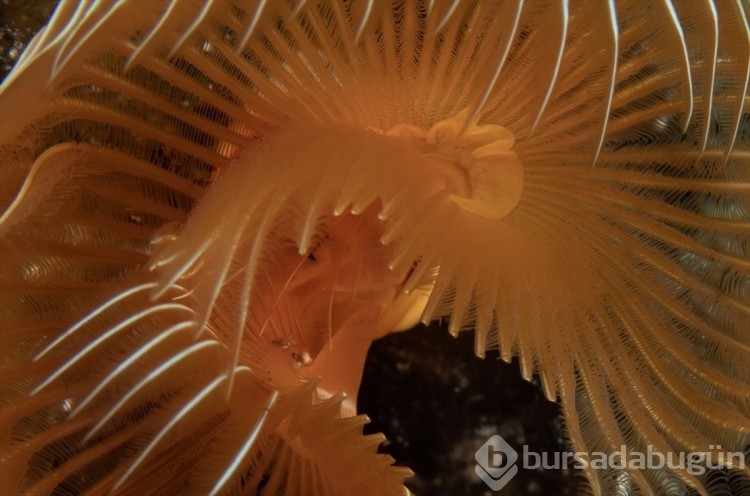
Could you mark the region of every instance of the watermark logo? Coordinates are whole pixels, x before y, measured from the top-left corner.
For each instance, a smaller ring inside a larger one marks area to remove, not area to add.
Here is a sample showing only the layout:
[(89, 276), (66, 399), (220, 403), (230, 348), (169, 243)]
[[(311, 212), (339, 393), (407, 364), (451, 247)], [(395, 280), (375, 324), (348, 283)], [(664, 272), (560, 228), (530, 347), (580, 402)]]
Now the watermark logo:
[(518, 472), (518, 468), (515, 464), (518, 459), (518, 454), (500, 435), (494, 435), (476, 452), (475, 457), (477, 464), (475, 467), (475, 472), (492, 490), (497, 491), (503, 488)]
[[(723, 452), (720, 445), (710, 445), (706, 452), (676, 453), (669, 452), (665, 455), (648, 445), (645, 453), (630, 451), (624, 445), (618, 450), (610, 453), (598, 452), (574, 452), (538, 453), (528, 451), (528, 446), (524, 444), (519, 464), (525, 469), (557, 469), (566, 468), (585, 469), (589, 467), (596, 469), (667, 469), (687, 471), (690, 475), (701, 475), (711, 469), (745, 469), (745, 454), (738, 452)], [(519, 455), (500, 435), (493, 435), (475, 454), (476, 462), (475, 472), (493, 491), (500, 491), (518, 472)]]
[[(707, 451), (690, 453), (661, 453), (649, 445), (644, 453), (629, 451), (624, 445), (617, 451), (611, 453), (593, 452), (576, 452), (534, 453), (524, 444), (520, 464), (524, 469), (554, 469), (569, 468), (584, 469), (590, 467), (597, 470), (609, 468), (620, 469), (660, 469), (664, 468), (685, 470), (692, 475), (701, 475), (711, 469), (745, 469), (745, 454), (738, 452), (723, 452), (720, 445), (711, 444)], [(473, 455), (477, 462), (474, 472), (494, 491), (499, 491), (519, 472), (516, 463), (519, 459), (518, 453), (500, 436), (494, 435)]]

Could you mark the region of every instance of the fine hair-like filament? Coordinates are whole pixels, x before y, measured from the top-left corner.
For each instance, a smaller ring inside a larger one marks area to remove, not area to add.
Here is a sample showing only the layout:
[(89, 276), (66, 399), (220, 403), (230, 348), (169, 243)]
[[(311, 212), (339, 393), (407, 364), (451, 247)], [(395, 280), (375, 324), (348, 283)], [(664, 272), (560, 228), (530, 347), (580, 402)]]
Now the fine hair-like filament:
[[(263, 494), (402, 494), (409, 471), (376, 451), (383, 437), (361, 435), (366, 418), (352, 409), (365, 352), (371, 339), (418, 322), (448, 318), (450, 333), (473, 330), (477, 356), (496, 349), (506, 362), (517, 356), (525, 379), (538, 375), (547, 399), (560, 401), (573, 451), (701, 452), (750, 452), (750, 11), (743, 0), (670, 1), (286, 1), (214, 2), (125, 0), (117, 3), (63, 1), (0, 89), (0, 492), (30, 494), (106, 493)], [(683, 470), (589, 469), (584, 472), (593, 494), (712, 492), (722, 490), (720, 479)], [(750, 491), (750, 468), (729, 467), (736, 491)]]

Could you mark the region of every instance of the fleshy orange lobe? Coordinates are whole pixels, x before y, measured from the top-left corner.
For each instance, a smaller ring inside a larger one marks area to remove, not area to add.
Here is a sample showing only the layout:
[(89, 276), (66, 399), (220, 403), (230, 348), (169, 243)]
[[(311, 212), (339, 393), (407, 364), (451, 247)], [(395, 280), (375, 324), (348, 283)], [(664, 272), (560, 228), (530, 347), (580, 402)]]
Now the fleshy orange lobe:
[(513, 151), (514, 135), (509, 129), (499, 125), (480, 125), (466, 122), (469, 115), (468, 109), (450, 118), (439, 121), (428, 130), (412, 125), (397, 125), (387, 131), (388, 135), (410, 137), (429, 159), (445, 178), (445, 183), (451, 194), (451, 199), (466, 210), (490, 219), (501, 219), (510, 213), (520, 201), (523, 185), (523, 168), (518, 155)]

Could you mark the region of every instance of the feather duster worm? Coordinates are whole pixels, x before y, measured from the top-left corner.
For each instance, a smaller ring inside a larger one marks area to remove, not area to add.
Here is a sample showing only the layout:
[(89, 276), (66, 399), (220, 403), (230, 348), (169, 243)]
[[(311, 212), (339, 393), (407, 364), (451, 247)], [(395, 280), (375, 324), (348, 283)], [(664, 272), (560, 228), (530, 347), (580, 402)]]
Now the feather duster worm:
[[(539, 374), (547, 398), (561, 400), (571, 444), (577, 451), (652, 450), (660, 453), (742, 451), (750, 444), (750, 118), (749, 109), (750, 33), (747, 5), (739, 1), (623, 2), (173, 2), (61, 3), (50, 23), (26, 51), (0, 92), (1, 308), (0, 487), (8, 494), (188, 493), (193, 494), (401, 494), (408, 472), (376, 452), (381, 436), (363, 436), (353, 405), (366, 348), (373, 338), (420, 321), (449, 317), (451, 333), (473, 328), (478, 356), (494, 347), (506, 361), (518, 355), (525, 378)], [(586, 475), (595, 495), (641, 489), (667, 495), (711, 491), (711, 480), (682, 469), (588, 469)]]

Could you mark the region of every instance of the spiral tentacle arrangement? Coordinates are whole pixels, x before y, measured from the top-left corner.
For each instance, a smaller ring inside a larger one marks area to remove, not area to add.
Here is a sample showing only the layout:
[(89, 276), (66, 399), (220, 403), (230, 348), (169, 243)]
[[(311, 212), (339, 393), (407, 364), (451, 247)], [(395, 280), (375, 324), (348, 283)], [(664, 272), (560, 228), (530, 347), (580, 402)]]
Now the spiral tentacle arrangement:
[[(539, 377), (547, 399), (560, 402), (573, 451), (698, 452), (707, 460), (727, 452), (750, 453), (750, 11), (743, 0), (659, 1), (281, 1), (221, 2), (125, 0), (118, 2), (63, 1), (0, 88), (0, 470), (0, 489), (7, 494), (160, 494), (402, 494), (409, 471), (376, 452), (383, 436), (365, 436), (353, 405), (366, 348), (373, 338), (417, 323), (447, 318), (451, 332), (473, 331), (477, 356), (496, 349), (506, 362), (518, 356), (524, 378)], [(750, 489), (750, 468), (732, 465), (719, 475), (680, 468), (586, 468), (592, 494), (678, 494)]]

